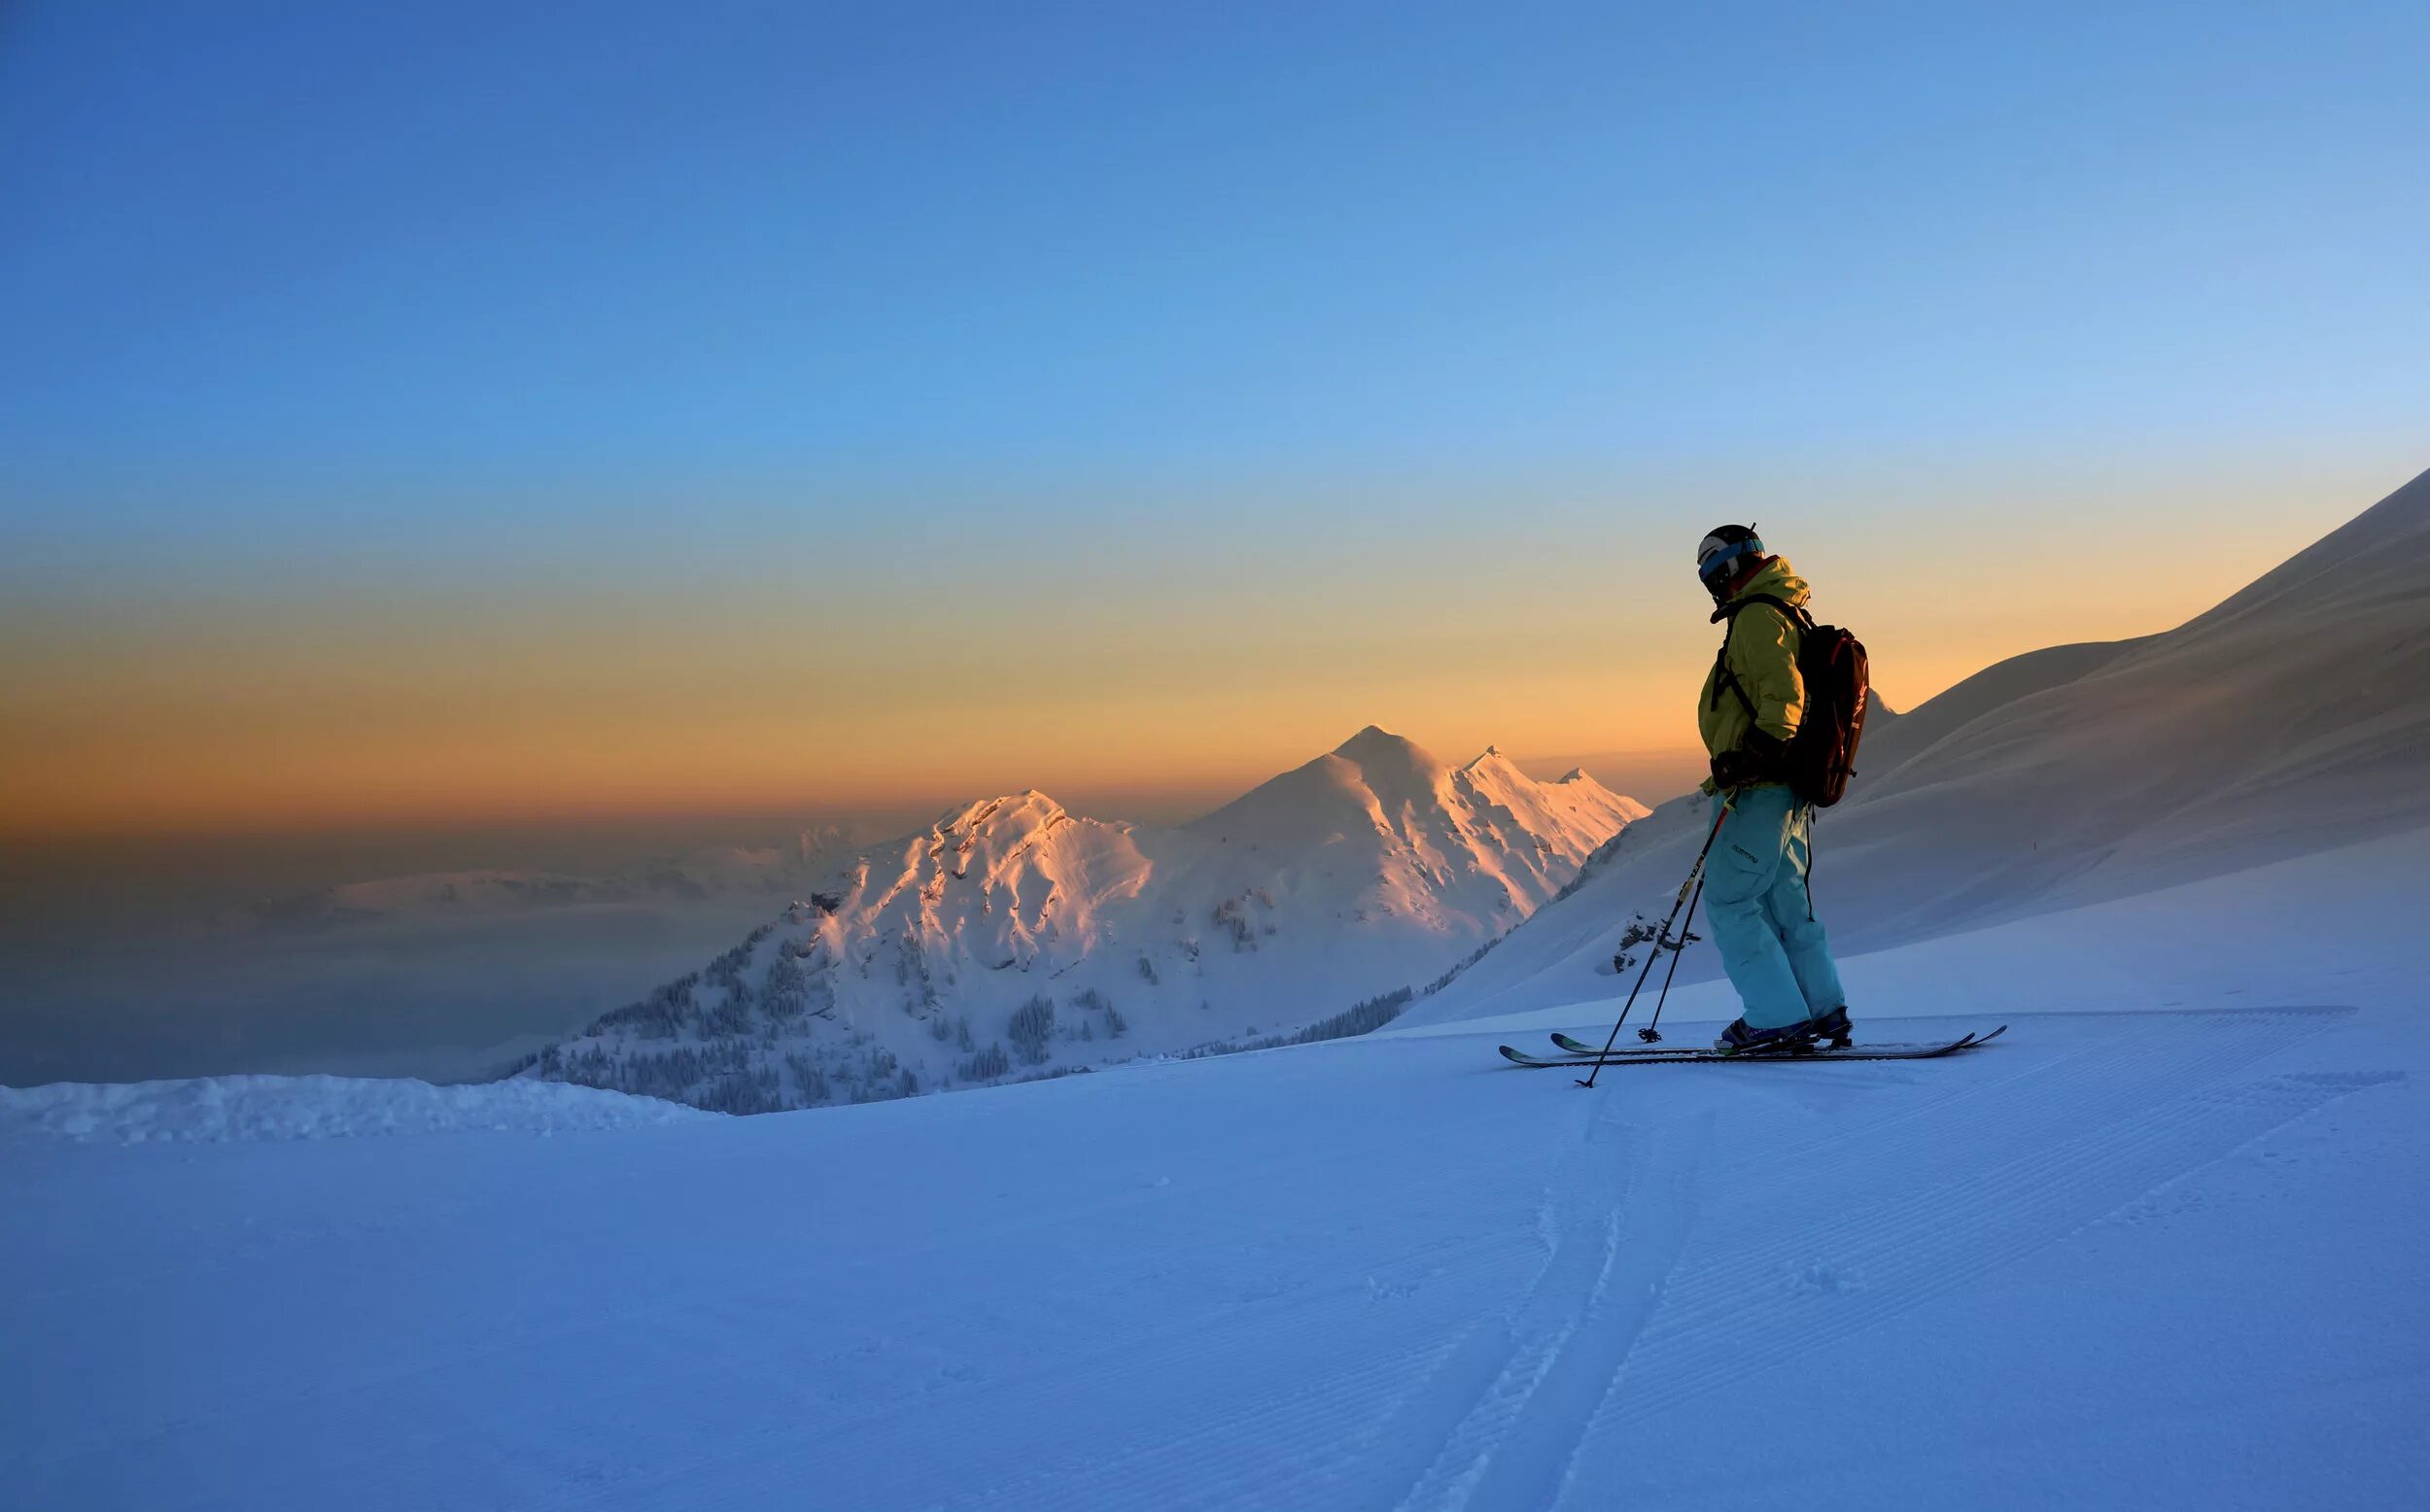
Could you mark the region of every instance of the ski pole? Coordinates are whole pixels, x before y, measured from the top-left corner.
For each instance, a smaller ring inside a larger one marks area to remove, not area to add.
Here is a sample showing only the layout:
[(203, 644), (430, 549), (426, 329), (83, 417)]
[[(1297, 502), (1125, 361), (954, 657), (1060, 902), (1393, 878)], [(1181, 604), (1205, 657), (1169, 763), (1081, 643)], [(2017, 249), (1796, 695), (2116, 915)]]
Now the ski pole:
[[(1730, 800), (1724, 794), (1718, 803), (1713, 827), (1688, 875), (1678, 891), (1671, 913), (1657, 938), (1656, 947), (1649, 956), (1611, 1033), (1588, 1077), (1575, 1080), (1580, 1086), (1591, 1088), (1600, 1073), (1645, 981), (1649, 975), (1654, 956), (1661, 953), (1661, 943), (1669, 939), (1672, 928), (1692, 892), (1700, 896), (1705, 861), (1730, 809)], [(1676, 968), (1676, 955), (1674, 951), (1674, 972)]]
[(1673, 955), (1665, 981), (1658, 994), (1656, 1008), (1649, 1023), (1638, 1031), (1640, 1040), (1649, 1044), (1659, 1042), (1658, 1021), (1667, 1000), (1667, 992), (1675, 978), (1680, 956), (1685, 946), (1701, 938), (1692, 933), (1692, 922), (1705, 880), (1699, 876), (1694, 893), (1686, 905), (1684, 919), (1678, 940), (1657, 944), (1657, 949), (1666, 945)]

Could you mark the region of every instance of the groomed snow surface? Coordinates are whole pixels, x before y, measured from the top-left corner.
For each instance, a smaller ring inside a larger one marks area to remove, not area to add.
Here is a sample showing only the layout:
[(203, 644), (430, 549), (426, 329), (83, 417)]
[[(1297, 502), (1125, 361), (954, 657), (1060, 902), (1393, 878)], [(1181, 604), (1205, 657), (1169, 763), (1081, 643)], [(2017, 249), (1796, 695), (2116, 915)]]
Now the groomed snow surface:
[(122, 1144), (290, 1140), (471, 1131), (548, 1134), (669, 1123), (720, 1117), (684, 1106), (584, 1087), (519, 1082), (471, 1086), (437, 1086), (416, 1080), (374, 1080), (318, 1076), (233, 1076), (227, 1077), (100, 1084), (56, 1083), (29, 1088), (0, 1087), (0, 1148), (43, 1141)]
[[(1849, 963), (1860, 1003), (1939, 1009), (1972, 971), (2015, 1026), (1998, 1046), (1931, 1064), (1623, 1067), (1583, 1092), (1563, 1073), (1503, 1069), (1494, 1043), (1544, 1044), (1536, 1021), (1474, 1024), (874, 1106), (521, 1138), (461, 1133), (211, 1145), (16, 1144), (2, 1157), (0, 1499), (22, 1508), (1345, 1507), (2416, 1506), (2430, 1475), (2430, 1026), (2402, 910), (2430, 893), (2419, 834)], [(1720, 1000), (1694, 988), (1666, 1016), (1685, 1039)], [(1605, 1003), (1534, 1018), (1599, 1034)], [(2057, 1012), (2168, 997), (2167, 1012)], [(469, 1100), (573, 1090), (510, 1085), (457, 1093)], [(1978, 1019), (1875, 1023), (1887, 1036)]]

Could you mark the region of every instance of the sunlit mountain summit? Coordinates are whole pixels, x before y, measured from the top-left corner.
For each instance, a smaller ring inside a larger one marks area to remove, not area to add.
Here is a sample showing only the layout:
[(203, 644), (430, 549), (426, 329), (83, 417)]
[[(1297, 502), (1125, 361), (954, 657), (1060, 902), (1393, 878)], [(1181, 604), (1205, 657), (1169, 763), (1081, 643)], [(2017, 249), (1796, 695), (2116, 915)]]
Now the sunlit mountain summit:
[(869, 1100), (1066, 1073), (1153, 1054), (1187, 1053), (1306, 1032), (1330, 1017), (1339, 1032), (1374, 1026), (1407, 996), (1553, 899), (1591, 854), (1647, 810), (1580, 772), (1539, 782), (1495, 748), (1458, 768), (1371, 724), (1338, 746), (1188, 825), (1164, 828), (1079, 816), (1035, 789), (973, 802), (940, 814), (924, 831), (855, 852), (786, 912), (710, 963), (535, 1057), (523, 1074), (652, 1094), (735, 1113)]

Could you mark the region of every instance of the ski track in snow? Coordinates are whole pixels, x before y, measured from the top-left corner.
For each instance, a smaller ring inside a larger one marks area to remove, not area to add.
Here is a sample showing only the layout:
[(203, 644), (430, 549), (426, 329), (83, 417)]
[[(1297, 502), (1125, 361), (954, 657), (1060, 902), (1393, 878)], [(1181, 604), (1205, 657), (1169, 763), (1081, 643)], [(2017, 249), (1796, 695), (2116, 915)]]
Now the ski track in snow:
[[(1720, 1297), (1672, 1312), (1649, 1331), (1638, 1363), (1659, 1381), (1665, 1409), (1766, 1367), (1783, 1354), (1815, 1349), (1952, 1290), (2139, 1199), (2252, 1139), (2354, 1089), (2386, 1078), (2225, 1080), (2310, 1028), (2309, 1014), (2272, 1014), (2214, 1019), (2185, 1060), (2150, 1055), (2132, 1041), (2095, 1057), (2082, 1052), (2059, 1055), (1966, 1099), (1966, 1119), (1996, 1143), (2023, 1143), (2029, 1153), (1988, 1161), (1942, 1139), (1852, 1140), (1840, 1147), (1836, 1183), (1822, 1189), (1757, 1175), (1730, 1192), (1740, 1221), (1716, 1223), (1714, 1258), (1683, 1275), (1683, 1294), (1714, 1296), (1706, 1283), (1748, 1272), (1859, 1277), (1851, 1290), (1821, 1282), (1773, 1305), (1773, 1328), (1728, 1352), (1716, 1351), (1713, 1336), (1743, 1323), (1743, 1310)], [(1643, 1418), (1649, 1409), (1619, 1381), (1605, 1417), (1614, 1427)], [(2171, 1032), (2155, 1024), (2140, 1039)]]
[[(1409, 1401), (1403, 1432), (1386, 1429), (1384, 1442), (1406, 1437), (1422, 1447), (1434, 1434), (1415, 1430), (1465, 1406), (1417, 1483), (1397, 1504), (1411, 1509), (1540, 1504), (1558, 1480), (1601, 1388), (1642, 1328), (1684, 1235), (1691, 1200), (1686, 1186), (1701, 1141), (1691, 1138), (1681, 1154), (1680, 1130), (1643, 1128), (1615, 1117), (1618, 1101), (1596, 1102), (1580, 1143), (1560, 1159), (1545, 1190), (1537, 1226), (1547, 1255), (1523, 1303), (1512, 1313), (1484, 1320)], [(1710, 1115), (1698, 1122), (1698, 1134), (1709, 1130)]]
[[(2167, 1441), (2202, 1444), (2204, 1400), (2231, 1416), (2259, 1400), (2374, 1450), (2390, 1476), (2424, 1467), (2411, 1438), (2373, 1439), (2430, 1400), (2430, 1360), (2400, 1343), (2420, 1313), (2417, 1252), (2308, 1251), (2254, 1199), (2350, 1106), (2372, 1109), (2355, 1159), (2402, 1151), (2422, 1126), (2390, 1120), (2425, 1049), (2409, 1014), (2287, 1009), (2025, 1017), (2000, 1046), (1933, 1063), (1641, 1069), (1594, 1092), (1487, 1067), (1492, 1037), (1349, 1043), (916, 1104), (536, 1141), (407, 1137), (329, 1145), (31, 1150), (0, 1181), (30, 1225), (0, 1247), (0, 1324), (28, 1368), (0, 1396), (0, 1468), (14, 1507), (399, 1507), (1482, 1508), (1883, 1503), (1884, 1442), (1871, 1400), (1957, 1418), (1905, 1428), (1919, 1480), (1987, 1504), (2040, 1505), (2106, 1487), (2142, 1505), (2203, 1473), (2163, 1464)], [(2225, 1351), (2176, 1282), (2215, 1254), (2265, 1242), (2332, 1277), (2380, 1264), (2383, 1287), (2260, 1351), (2313, 1350), (2294, 1380), (2162, 1378), (2079, 1378), (2046, 1395), (2031, 1350), (2075, 1314)], [(2072, 1392), (2123, 1423), (2080, 1479), (1952, 1427), (1988, 1411), (2035, 1421), (2052, 1437), (2087, 1432)], [(2263, 1502), (2306, 1484), (2310, 1470), (2270, 1460), (2224, 1484)], [(1975, 1362), (1954, 1387), (1901, 1379), (1954, 1337)], [(2420, 1230), (2402, 1172), (2377, 1177), (2389, 1236)], [(1708, 1453), (1736, 1424), (1782, 1421), (1782, 1443)], [(2336, 1189), (2314, 1221), (2360, 1223)], [(2102, 1254), (2101, 1288), (2066, 1280)], [(2363, 1317), (2380, 1330), (2321, 1351)]]

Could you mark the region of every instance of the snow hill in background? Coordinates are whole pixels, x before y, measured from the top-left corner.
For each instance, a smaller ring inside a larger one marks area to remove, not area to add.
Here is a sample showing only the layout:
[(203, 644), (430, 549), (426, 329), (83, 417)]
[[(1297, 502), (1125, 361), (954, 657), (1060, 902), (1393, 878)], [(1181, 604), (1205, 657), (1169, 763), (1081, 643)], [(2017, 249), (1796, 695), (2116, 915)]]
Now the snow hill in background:
[(946, 812), (925, 832), (859, 852), (824, 886), (708, 966), (539, 1054), (522, 1074), (654, 1095), (736, 1113), (858, 1101), (1042, 1076), (1299, 1030), (1335, 1014), (1338, 1031), (1374, 1026), (1414, 986), (1438, 976), (1554, 897), (1592, 852), (1647, 810), (1577, 771), (1553, 783), (1530, 779), (1496, 749), (1454, 769), (1404, 739), (1371, 726), (1338, 747), (1184, 828), (1164, 829), (1076, 816), (1035, 790)]
[[(1849, 798), (1818, 821), (1814, 895), (1842, 956), (2201, 878), (2430, 825), (2430, 473), (2426, 473), (2215, 608), (2171, 632), (2127, 641), (2056, 647), (2004, 661), (1868, 734)], [(1590, 863), (1581, 884), (1406, 1014), (1408, 1023), (1439, 1022), (1610, 995), (1612, 959), (1628, 925), (1661, 917), (1712, 822), (1706, 800), (1668, 803)], [(1718, 971), (1708, 952), (1684, 957), (1683, 980)]]

